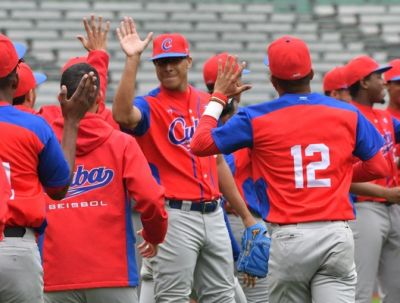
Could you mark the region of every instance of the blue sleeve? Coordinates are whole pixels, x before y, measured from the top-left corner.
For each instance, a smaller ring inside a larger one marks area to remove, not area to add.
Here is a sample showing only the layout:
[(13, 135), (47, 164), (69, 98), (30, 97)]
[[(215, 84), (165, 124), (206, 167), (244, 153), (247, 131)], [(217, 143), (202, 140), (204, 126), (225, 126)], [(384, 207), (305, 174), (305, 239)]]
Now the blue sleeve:
[(356, 144), (355, 149), (353, 152), (354, 155), (364, 161), (368, 160), (375, 156), (382, 147), (384, 143), (384, 140), (382, 136), (370, 122), (357, 110), (358, 118), (357, 125)]
[(69, 166), (65, 158), (61, 147), (54, 133), (50, 130), (48, 139), (45, 143), (44, 147), (39, 155), (39, 164), (38, 166), (39, 178), (43, 186), (48, 187), (63, 187), (69, 184), (70, 171)]
[(142, 116), (141, 120), (132, 133), (137, 136), (141, 136), (145, 134), (149, 128), (150, 126), (150, 107), (147, 101), (144, 97), (136, 97), (134, 101), (134, 105), (140, 110)]
[(224, 155), (226, 154), (223, 155), (225, 160), (229, 167), (232, 174), (233, 176), (235, 173), (236, 169), (235, 162), (235, 158), (233, 154)]
[(394, 130), (396, 143), (400, 143), (400, 121), (393, 117), (392, 118), (393, 122), (393, 126)]
[(229, 154), (239, 149), (246, 147), (253, 147), (253, 131), (250, 117), (248, 115), (246, 109), (241, 109), (239, 112), (230, 119), (229, 119), (227, 123), (221, 127), (216, 128), (212, 130), (212, 136), (215, 143), (218, 148), (221, 152), (225, 154)]

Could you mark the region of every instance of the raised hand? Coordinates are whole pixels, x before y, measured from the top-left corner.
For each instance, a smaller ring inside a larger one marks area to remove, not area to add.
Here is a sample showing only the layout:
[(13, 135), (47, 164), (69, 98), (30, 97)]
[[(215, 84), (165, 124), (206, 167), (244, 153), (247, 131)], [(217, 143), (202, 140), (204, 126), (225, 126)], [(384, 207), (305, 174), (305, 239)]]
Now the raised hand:
[(122, 49), (128, 57), (139, 55), (144, 51), (152, 39), (153, 32), (148, 33), (146, 38), (142, 41), (137, 32), (135, 24), (131, 17), (124, 17), (123, 21), (121, 21), (119, 28), (117, 28), (116, 32)]
[(107, 21), (104, 29), (103, 28), (103, 20), (102, 16), (99, 16), (97, 21), (97, 23), (95, 19), (95, 15), (91, 15), (89, 23), (86, 17), (83, 20), (84, 27), (86, 32), (86, 37), (79, 35), (77, 37), (81, 42), (83, 46), (87, 51), (96, 50), (102, 50), (107, 51), (107, 44), (108, 34), (110, 27), (110, 23), (111, 22)]
[(242, 72), (246, 65), (245, 63), (238, 64), (236, 57), (230, 55), (227, 57), (224, 67), (221, 59), (218, 63), (218, 74), (214, 88), (214, 93), (221, 93), (227, 97), (231, 97), (239, 94), (251, 88), (251, 85), (247, 84), (242, 84), (240, 79)]
[(85, 114), (88, 110), (94, 103), (96, 98), (97, 87), (95, 84), (97, 79), (92, 71), (88, 74), (85, 74), (82, 78), (76, 90), (73, 94), (68, 100), (67, 95), (67, 89), (65, 85), (62, 86), (59, 95), (59, 100), (61, 107), (62, 113), (65, 120), (68, 120), (78, 122), (83, 118)]

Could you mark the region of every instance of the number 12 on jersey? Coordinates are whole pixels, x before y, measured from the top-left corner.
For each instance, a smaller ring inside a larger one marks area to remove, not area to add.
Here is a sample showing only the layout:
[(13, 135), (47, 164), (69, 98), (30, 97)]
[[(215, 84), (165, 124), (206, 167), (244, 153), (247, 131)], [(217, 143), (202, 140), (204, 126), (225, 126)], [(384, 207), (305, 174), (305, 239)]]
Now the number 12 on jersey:
[[(321, 161), (317, 161), (311, 162), (305, 166), (307, 182), (306, 187), (308, 188), (327, 187), (331, 186), (331, 178), (317, 179), (316, 176), (316, 170), (323, 170), (329, 167), (330, 161), (329, 148), (324, 144), (320, 143), (318, 144), (311, 144), (306, 147), (304, 151), (305, 156), (308, 157), (312, 156), (316, 153), (320, 153), (321, 157)], [(304, 175), (304, 171), (302, 151), (302, 145), (296, 145), (291, 148), (291, 154), (293, 158), (294, 166), (294, 170), (295, 188), (305, 188)]]

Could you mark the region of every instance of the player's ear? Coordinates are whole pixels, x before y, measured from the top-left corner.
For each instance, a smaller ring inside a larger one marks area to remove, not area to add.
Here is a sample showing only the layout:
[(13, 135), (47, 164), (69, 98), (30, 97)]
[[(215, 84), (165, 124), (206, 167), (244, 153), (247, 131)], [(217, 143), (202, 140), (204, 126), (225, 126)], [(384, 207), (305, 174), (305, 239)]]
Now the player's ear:
[(187, 57), (187, 59), (186, 59), (188, 63), (187, 66), (189, 70), (192, 66), (192, 58), (191, 57)]
[(312, 68), (309, 75), (310, 75), (310, 82), (314, 77), (314, 72)]
[(369, 85), (368, 84), (368, 79), (364, 78), (360, 80), (360, 87), (364, 89), (368, 89)]
[(99, 88), (98, 93), (96, 100), (96, 104), (99, 104), (103, 98), (103, 94), (101, 90)]

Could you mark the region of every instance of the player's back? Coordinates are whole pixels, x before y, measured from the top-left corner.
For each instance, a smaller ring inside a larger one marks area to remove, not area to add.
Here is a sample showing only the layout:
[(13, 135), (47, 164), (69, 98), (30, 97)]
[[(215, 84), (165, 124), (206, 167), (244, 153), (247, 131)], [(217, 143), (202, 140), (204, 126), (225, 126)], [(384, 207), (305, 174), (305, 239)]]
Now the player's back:
[(354, 107), (319, 94), (287, 94), (276, 100), (258, 105), (248, 107), (244, 113), (249, 119), (247, 123), (252, 137), (247, 139), (252, 145), (253, 149), (252, 153), (255, 187), (260, 200), (270, 200), (270, 211), (267, 217), (269, 221), (277, 223), (287, 223), (328, 220), (348, 220), (354, 218), (353, 208), (348, 199), (348, 193), (352, 175), (352, 159), (353, 151), (365, 159), (373, 155), (375, 151), (357, 151), (356, 141), (364, 139), (365, 134), (358, 133), (359, 113)]
[(35, 227), (40, 226), (44, 220), (45, 214), (42, 186), (55, 187), (59, 186), (63, 187), (68, 183), (69, 175), (68, 167), (63, 155), (60, 147), (51, 129), (43, 119), (34, 115), (20, 111), (3, 102), (0, 107), (0, 132), (2, 138), (0, 148), (0, 153), (5, 169), (9, 172), (12, 191), (11, 198), (9, 202), (9, 211), (7, 225), (13, 225)]

